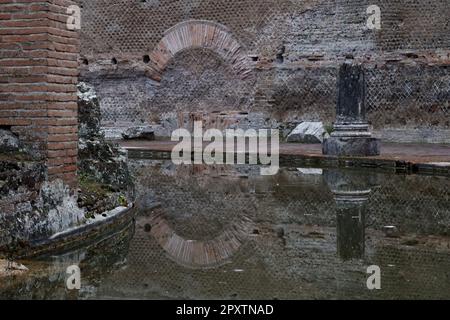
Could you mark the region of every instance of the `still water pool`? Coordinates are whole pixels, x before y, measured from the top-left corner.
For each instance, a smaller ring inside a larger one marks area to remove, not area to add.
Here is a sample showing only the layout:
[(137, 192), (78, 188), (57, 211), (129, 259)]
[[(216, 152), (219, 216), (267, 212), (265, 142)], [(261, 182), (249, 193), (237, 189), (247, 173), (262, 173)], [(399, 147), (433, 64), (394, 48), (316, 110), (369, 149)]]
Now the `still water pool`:
[[(133, 160), (132, 164), (136, 185), (136, 221), (133, 226), (102, 241), (77, 250), (24, 263), (31, 270), (24, 276), (0, 280), (0, 298), (69, 299), (305, 299), (387, 299), (450, 298), (450, 179), (445, 177), (408, 175), (352, 170), (297, 168), (282, 168), (277, 176), (260, 176), (258, 166), (175, 166), (169, 161)], [(80, 291), (67, 291), (66, 286), (66, 267), (77, 263), (81, 267), (82, 287)], [(367, 268), (374, 265), (381, 269), (381, 290), (367, 289)]]

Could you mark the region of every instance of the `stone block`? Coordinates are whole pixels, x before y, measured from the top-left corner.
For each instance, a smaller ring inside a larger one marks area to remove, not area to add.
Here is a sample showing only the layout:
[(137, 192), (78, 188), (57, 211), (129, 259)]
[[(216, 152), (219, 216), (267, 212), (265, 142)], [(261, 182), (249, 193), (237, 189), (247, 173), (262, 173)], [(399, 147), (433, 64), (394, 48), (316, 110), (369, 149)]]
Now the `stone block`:
[(323, 142), (326, 131), (324, 127), (322, 122), (303, 122), (296, 127), (289, 135), (287, 138), (287, 142), (304, 143), (315, 144), (319, 144)]
[(332, 137), (325, 140), (323, 144), (323, 154), (327, 155), (336, 156), (376, 156), (380, 155), (380, 142), (378, 139), (369, 137)]
[(122, 137), (126, 140), (132, 140), (136, 139), (147, 140), (155, 140), (155, 131), (153, 127), (149, 126), (145, 126), (141, 127), (133, 127), (129, 128), (124, 132), (122, 133)]

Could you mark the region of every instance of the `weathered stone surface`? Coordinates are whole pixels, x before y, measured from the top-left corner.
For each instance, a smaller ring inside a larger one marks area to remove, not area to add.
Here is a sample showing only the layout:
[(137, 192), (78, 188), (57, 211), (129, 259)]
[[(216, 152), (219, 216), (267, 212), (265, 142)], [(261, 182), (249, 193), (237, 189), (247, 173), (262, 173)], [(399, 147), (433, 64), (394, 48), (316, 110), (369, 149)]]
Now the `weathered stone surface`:
[(2, 257), (5, 251), (7, 256), (21, 248), (28, 247), (30, 242), (48, 238), (53, 234), (82, 223), (84, 218), (84, 210), (77, 207), (76, 197), (69, 188), (62, 180), (46, 181), (46, 166), (44, 162), (38, 161), (33, 161), (25, 155), (19, 154), (2, 155), (0, 163), (0, 248)]
[(323, 154), (327, 155), (338, 156), (375, 156), (380, 155), (380, 140), (373, 138), (360, 138), (332, 137), (325, 140), (323, 144)]
[(79, 138), (86, 139), (93, 138), (101, 136), (101, 112), (99, 100), (95, 91), (93, 87), (86, 83), (82, 82), (78, 84), (78, 111), (79, 133)]
[(83, 175), (93, 178), (100, 183), (109, 185), (115, 191), (127, 189), (132, 185), (131, 177), (128, 168), (127, 160), (128, 158), (127, 151), (110, 142), (91, 140), (86, 140), (84, 141), (80, 141), (79, 148), (79, 155), (80, 159), (79, 164), (79, 172)]
[(127, 166), (127, 151), (112, 143), (105, 141), (104, 137), (100, 132), (101, 113), (100, 111), (99, 100), (94, 89), (88, 84), (84, 83), (80, 83), (78, 87), (79, 89), (78, 96), (79, 114), (80, 112), (79, 123), (80, 138), (79, 141), (79, 171), (82, 176), (88, 176), (93, 178), (100, 183), (110, 185), (113, 190), (127, 189), (131, 184), (131, 178)]
[[(53, 234), (81, 224), (85, 221), (85, 211), (77, 206), (77, 199), (76, 195), (72, 194), (68, 186), (64, 184), (62, 180), (57, 180), (50, 182), (44, 182), (41, 188), (39, 200), (42, 204), (42, 211), (46, 215), (39, 220), (32, 222), (37, 225), (43, 224), (47, 227), (43, 230), (42, 239)], [(26, 225), (25, 231), (33, 228), (31, 225)], [(49, 233), (45, 234), (45, 229), (47, 229)]]
[(81, 115), (79, 119), (79, 127), (80, 135), (78, 151), (78, 166), (80, 181), (80, 191), (78, 199), (78, 205), (88, 210), (88, 217), (132, 202), (133, 190), (133, 185), (127, 163), (128, 157), (127, 151), (116, 144), (106, 141), (104, 136), (100, 131), (101, 114), (99, 104), (99, 100), (95, 92), (90, 85), (82, 82), (79, 86), (78, 98), (79, 96), (79, 111)]
[[(51, 182), (45, 181), (41, 179), (17, 187), (9, 189), (7, 194), (0, 197), (0, 237), (0, 256), (4, 256), (14, 258), (17, 252), (27, 250), (33, 242), (47, 239), (54, 234), (82, 224), (85, 220), (85, 211), (77, 206), (77, 198), (63, 181), (59, 179)], [(20, 180), (19, 176), (27, 172), (27, 170), (17, 171), (15, 180)], [(35, 177), (38, 178), (43, 171), (36, 169), (36, 173)]]
[(303, 122), (296, 127), (289, 135), (287, 138), (287, 142), (305, 143), (318, 144), (322, 143), (326, 134), (326, 131), (324, 127), (322, 122)]
[(17, 136), (11, 132), (12, 131), (0, 129), (0, 153), (9, 152), (19, 151), (20, 147), (20, 142)]
[(122, 133), (122, 137), (127, 140), (139, 139), (144, 140), (155, 140), (155, 129), (151, 126), (142, 126), (138, 127), (133, 127), (129, 128), (124, 132)]
[(24, 162), (8, 160), (9, 161), (0, 161), (0, 199), (16, 192), (20, 193), (24, 190), (38, 190), (40, 185), (45, 180), (45, 165), (39, 162)]

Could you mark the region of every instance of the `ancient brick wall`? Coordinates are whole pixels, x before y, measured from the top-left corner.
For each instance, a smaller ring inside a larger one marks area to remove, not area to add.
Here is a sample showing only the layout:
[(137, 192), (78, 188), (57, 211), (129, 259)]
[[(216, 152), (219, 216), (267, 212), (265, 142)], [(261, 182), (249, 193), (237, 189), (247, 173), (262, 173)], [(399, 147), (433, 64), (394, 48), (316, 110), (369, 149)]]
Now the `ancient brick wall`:
[(76, 88), (78, 72), (79, 36), (77, 31), (67, 30), (67, 8), (75, 3), (68, 0), (0, 0), (0, 23), (0, 126), (13, 130), (37, 157), (46, 161), (49, 180), (61, 178), (66, 182), (73, 185), (76, 179), (77, 145), (77, 103)]
[[(87, 81), (95, 83), (101, 101), (105, 126), (111, 128), (124, 127), (149, 123), (162, 125), (166, 130), (184, 123), (186, 118), (203, 118), (207, 123), (219, 122), (226, 126), (253, 127), (278, 127), (303, 120), (321, 120), (329, 124), (334, 120), (337, 68), (348, 56), (366, 65), (368, 76), (368, 117), (378, 135), (387, 140), (406, 141), (450, 142), (450, 36), (450, 6), (447, 0), (338, 0), (334, 1), (316, 0), (148, 0), (144, 1), (132, 0), (75, 0), (82, 8), (81, 55), (81, 75)], [(377, 4), (381, 9), (381, 30), (372, 30), (367, 27), (367, 7)], [(243, 60), (251, 71), (246, 78), (235, 72), (234, 63)], [(208, 35), (208, 26), (213, 26), (218, 32)], [(186, 24), (194, 26), (185, 29)]]

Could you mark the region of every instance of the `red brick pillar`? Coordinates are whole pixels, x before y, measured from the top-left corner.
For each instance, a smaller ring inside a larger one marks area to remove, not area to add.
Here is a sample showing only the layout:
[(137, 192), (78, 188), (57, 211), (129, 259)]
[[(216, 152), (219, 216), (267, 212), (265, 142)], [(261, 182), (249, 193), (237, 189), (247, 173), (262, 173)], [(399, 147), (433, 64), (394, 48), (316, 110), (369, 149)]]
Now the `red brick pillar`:
[(27, 146), (31, 148), (36, 156), (47, 162), (49, 180), (60, 178), (72, 186), (76, 186), (77, 138), (77, 102), (76, 89), (78, 70), (79, 36), (77, 31), (67, 30), (67, 8), (75, 2), (66, 0), (0, 0), (0, 126), (11, 128)]

